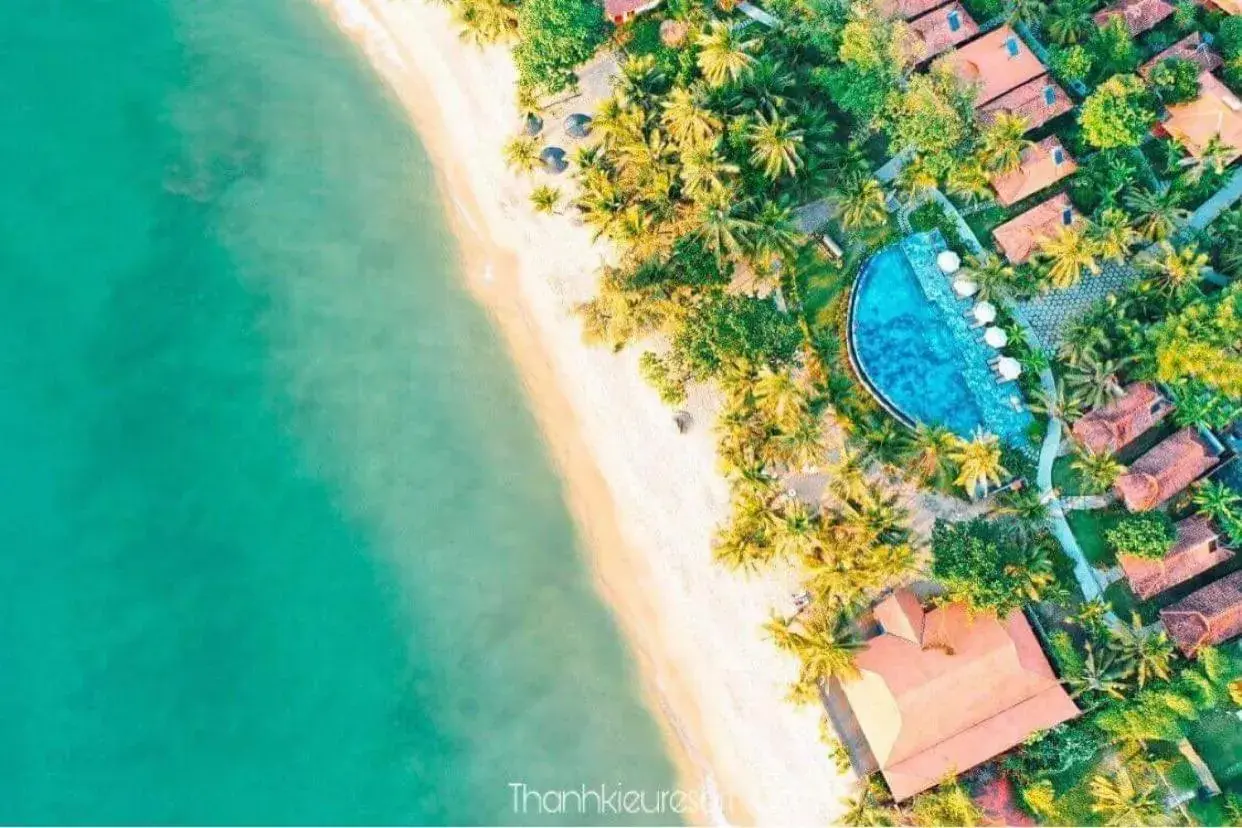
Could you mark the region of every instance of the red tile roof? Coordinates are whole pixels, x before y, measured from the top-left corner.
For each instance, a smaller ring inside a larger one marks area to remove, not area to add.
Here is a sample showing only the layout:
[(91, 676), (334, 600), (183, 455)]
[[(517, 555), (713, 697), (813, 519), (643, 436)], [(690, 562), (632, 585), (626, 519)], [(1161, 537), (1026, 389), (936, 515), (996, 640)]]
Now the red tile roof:
[[(1021, 165), (1014, 171), (1000, 175), (993, 176), (990, 182), (997, 195), (998, 202), (1006, 206), (1011, 205), (1044, 189), (1075, 172), (1078, 167), (1076, 162), (1062, 146), (1057, 136), (1049, 136), (1024, 152)], [(1061, 163), (1056, 163), (1056, 152), (1061, 149)]]
[(1170, 58), (1179, 58), (1192, 61), (1198, 65), (1202, 71), (1211, 72), (1220, 67), (1223, 62), (1219, 55), (1212, 51), (1202, 39), (1199, 33), (1195, 32), (1191, 34), (1159, 53), (1140, 68), (1139, 73), (1145, 78), (1149, 78), (1152, 69), (1161, 62)]
[(1138, 459), (1114, 484), (1115, 489), (1131, 512), (1150, 510), (1160, 505), (1192, 483), (1217, 463), (1217, 456), (1192, 427), (1188, 427), (1167, 438)]
[(1118, 559), (1134, 593), (1143, 601), (1174, 586), (1184, 583), (1234, 556), (1233, 551), (1218, 545), (1219, 536), (1208, 517), (1197, 515), (1180, 521), (1176, 526), (1176, 543), (1161, 560), (1122, 555)]
[[(948, 5), (923, 15), (910, 22), (910, 27), (922, 42), (923, 50), (920, 60), (926, 60), (932, 58), (953, 46), (975, 36), (979, 30), (978, 25), (960, 2), (953, 2)], [(950, 27), (949, 16), (956, 13), (959, 24), (956, 32)]]
[(1233, 15), (1242, 15), (1242, 2), (1239, 0), (1207, 0), (1210, 4), (1215, 6), (1225, 13)]
[(1071, 211), (1071, 224), (1077, 223), (1081, 218), (1073, 209), (1068, 195), (1062, 193), (1028, 210), (994, 229), (992, 233), (997, 244), (1010, 262), (1016, 264), (1026, 261), (1035, 251), (1040, 240), (1055, 235), (1058, 229), (1065, 226), (1064, 213), (1067, 208)]
[(604, 0), (604, 12), (606, 17), (615, 22), (619, 23), (638, 13), (657, 7), (662, 0)]
[(887, 17), (899, 17), (906, 20), (919, 16), (945, 3), (947, 0), (878, 0), (876, 5), (879, 12)]
[(1206, 586), (1160, 612), (1161, 620), (1173, 641), (1187, 657), (1192, 657), (1204, 646), (1220, 644), (1242, 633), (1242, 570)]
[[(1007, 92), (1045, 73), (1046, 69), (1039, 59), (1008, 25), (1003, 25), (993, 31), (963, 45), (940, 59), (963, 81), (978, 86), (976, 106), (981, 107)], [(1011, 56), (1006, 44), (1012, 38), (1018, 50), (1017, 56)]]
[(1078, 710), (1058, 681), (1023, 615), (1017, 611), (1002, 621), (990, 614), (971, 616), (961, 603), (924, 611), (912, 595), (902, 589), (882, 602), (875, 611), (886, 631), (870, 640), (856, 660), (861, 675), (841, 687), (896, 800), (900, 801), (939, 783), (947, 773), (965, 771), (1011, 748), (1034, 733), (1080, 715)]
[(1150, 383), (1134, 383), (1126, 387), (1122, 397), (1101, 408), (1094, 409), (1076, 421), (1071, 428), (1074, 438), (1094, 452), (1117, 452), (1159, 422), (1173, 410), (1173, 405)]
[[(983, 123), (989, 124), (1000, 111), (1023, 117), (1026, 121), (1028, 130), (1037, 128), (1072, 109), (1074, 104), (1065, 91), (1049, 75), (1045, 74), (1018, 86), (979, 108), (980, 117)], [(1050, 89), (1054, 97), (1052, 105), (1048, 103), (1045, 94)]]
[(1200, 85), (1200, 96), (1193, 101), (1168, 106), (1168, 118), (1160, 125), (1163, 130), (1175, 139), (1192, 155), (1200, 157), (1213, 137), (1217, 138), (1234, 150), (1227, 159), (1230, 163), (1242, 155), (1242, 101), (1209, 72), (1202, 72), (1199, 77)]
[(1165, 0), (1121, 0), (1094, 14), (1094, 22), (1099, 27), (1105, 26), (1111, 18), (1120, 16), (1124, 18), (1127, 28), (1133, 36), (1149, 30), (1174, 13), (1174, 7)]

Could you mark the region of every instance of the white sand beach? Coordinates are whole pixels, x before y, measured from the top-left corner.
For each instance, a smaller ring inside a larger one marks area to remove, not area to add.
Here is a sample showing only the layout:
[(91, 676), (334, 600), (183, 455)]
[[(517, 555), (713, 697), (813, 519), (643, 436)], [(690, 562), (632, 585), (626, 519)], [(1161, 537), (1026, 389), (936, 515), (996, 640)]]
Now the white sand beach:
[(584, 345), (570, 307), (591, 295), (596, 271), (608, 251), (563, 215), (538, 216), (527, 205), (531, 183), (505, 170), (500, 148), (519, 126), (513, 95), (515, 73), (504, 48), (479, 49), (460, 41), (445, 9), (419, 0), (317, 0), (358, 44), (407, 109), (437, 167), (459, 237), (471, 285), (498, 321), (511, 349), (563, 477), (572, 510), (584, 534), (599, 588), (616, 612), (640, 664), (643, 684), (664, 724), (684, 774), (683, 788), (719, 790), (722, 806), (696, 816), (703, 821), (792, 825), (831, 824), (856, 784), (851, 774), (839, 774), (819, 738), (821, 710), (790, 705), (784, 697), (797, 665), (762, 638), (761, 626), (773, 609), (789, 612), (794, 581), (778, 574), (749, 579), (720, 569), (711, 561), (710, 538), (727, 505), (727, 487), (715, 470), (710, 394), (699, 391), (687, 406), (695, 421), (688, 433), (679, 435), (670, 412), (638, 376), (636, 349), (618, 355)]

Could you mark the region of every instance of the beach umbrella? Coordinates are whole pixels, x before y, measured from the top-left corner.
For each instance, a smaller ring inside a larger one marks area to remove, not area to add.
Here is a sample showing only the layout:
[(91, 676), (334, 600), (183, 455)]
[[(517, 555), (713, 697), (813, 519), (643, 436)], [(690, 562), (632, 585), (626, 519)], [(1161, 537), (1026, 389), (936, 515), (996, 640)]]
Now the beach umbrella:
[(951, 250), (944, 250), (937, 255), (937, 264), (943, 273), (948, 274), (952, 274), (958, 271), (961, 263), (958, 254)]
[(976, 304), (973, 310), (973, 315), (976, 321), (982, 324), (989, 324), (995, 320), (997, 312), (995, 306), (985, 300)]
[(979, 291), (979, 287), (977, 283), (969, 279), (963, 277), (959, 277), (953, 281), (953, 290), (959, 297), (966, 298), (972, 296)]
[(568, 116), (564, 122), (564, 127), (567, 134), (571, 137), (581, 139), (587, 137), (590, 133), (591, 118), (585, 114), (575, 113)]
[(545, 170), (552, 174), (558, 174), (564, 172), (569, 165), (565, 159), (566, 152), (562, 149), (554, 146), (548, 146), (540, 154), (540, 159)]
[(997, 370), (1000, 376), (1006, 380), (1013, 380), (1021, 375), (1022, 369), (1020, 364), (1017, 360), (1007, 356), (1002, 356), (997, 363)]
[(984, 335), (985, 342), (990, 346), (998, 349), (1004, 347), (1008, 341), (1007, 333), (1001, 328), (994, 326), (990, 326), (985, 330)]
[(535, 137), (543, 130), (543, 118), (533, 113), (529, 113), (525, 118), (523, 130), (526, 135), (530, 137)]

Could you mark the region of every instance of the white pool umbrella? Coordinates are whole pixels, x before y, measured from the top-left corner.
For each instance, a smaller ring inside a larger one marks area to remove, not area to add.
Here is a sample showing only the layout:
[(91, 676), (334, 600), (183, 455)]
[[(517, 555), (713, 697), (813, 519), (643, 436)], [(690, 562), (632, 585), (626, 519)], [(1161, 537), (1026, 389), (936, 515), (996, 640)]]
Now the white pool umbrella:
[(997, 370), (1001, 377), (1007, 380), (1012, 380), (1018, 378), (1022, 372), (1021, 364), (1015, 359), (1006, 356), (999, 359), (997, 365)]
[(942, 272), (949, 274), (955, 273), (960, 267), (960, 257), (954, 252), (950, 250), (946, 250), (939, 253), (937, 257), (937, 263)]
[(973, 310), (973, 314), (976, 321), (982, 324), (989, 324), (995, 320), (996, 316), (996, 308), (990, 302), (982, 301), (977, 304)]
[(985, 342), (990, 346), (998, 349), (1004, 347), (1008, 341), (1007, 333), (1001, 328), (994, 326), (990, 326), (985, 330), (984, 335)]
[(960, 297), (966, 298), (972, 296), (978, 292), (979, 288), (978, 284), (966, 278), (960, 277), (953, 282), (953, 291)]

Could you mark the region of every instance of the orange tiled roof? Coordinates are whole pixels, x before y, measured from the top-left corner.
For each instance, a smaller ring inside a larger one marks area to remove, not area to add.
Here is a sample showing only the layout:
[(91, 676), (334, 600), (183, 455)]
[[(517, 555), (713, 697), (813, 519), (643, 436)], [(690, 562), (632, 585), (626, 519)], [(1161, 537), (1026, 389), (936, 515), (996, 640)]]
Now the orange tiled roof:
[(1201, 514), (1180, 521), (1176, 526), (1176, 543), (1163, 558), (1154, 560), (1135, 556), (1121, 555), (1118, 559), (1134, 593), (1143, 601), (1174, 586), (1184, 583), (1234, 556), (1233, 550), (1217, 545), (1219, 536), (1209, 519)]
[[(953, 46), (978, 34), (979, 29), (977, 24), (960, 2), (953, 2), (948, 5), (925, 14), (910, 22), (911, 29), (922, 42), (924, 49), (921, 60), (926, 60), (932, 58)], [(950, 24), (950, 17), (953, 13), (957, 15), (958, 27), (955, 31)]]
[(1233, 15), (1242, 15), (1242, 3), (1238, 0), (1209, 0), (1210, 3), (1218, 8), (1225, 13)]
[(635, 14), (655, 8), (661, 0), (604, 0), (604, 11), (606, 16), (615, 22), (621, 22)]
[(876, 7), (881, 14), (891, 18), (897, 17), (908, 20), (923, 14), (944, 4), (947, 0), (877, 0)]
[(1016, 264), (1026, 261), (1035, 251), (1040, 240), (1055, 235), (1058, 229), (1065, 226), (1064, 215), (1066, 208), (1071, 211), (1071, 224), (1077, 223), (1081, 219), (1073, 209), (1068, 195), (1062, 193), (1032, 208), (994, 229), (992, 233), (997, 244), (1010, 262)]
[(1122, 397), (1100, 408), (1094, 409), (1076, 421), (1071, 428), (1074, 437), (1094, 452), (1117, 452), (1160, 421), (1173, 410), (1173, 405), (1150, 383), (1134, 383), (1126, 387)]
[(876, 607), (876, 615), (886, 630), (869, 641), (856, 660), (861, 676), (841, 684), (845, 695), (896, 800), (900, 801), (939, 783), (947, 773), (965, 771), (1017, 745), (1032, 734), (1078, 716), (1079, 711), (1059, 683), (1023, 615), (1017, 611), (1002, 621), (991, 615), (970, 616), (961, 603), (924, 611), (912, 594), (902, 589)]
[(1204, 646), (1220, 644), (1242, 633), (1242, 570), (1206, 586), (1160, 612), (1161, 620), (1173, 641), (1186, 656), (1192, 657)]
[(1099, 27), (1105, 26), (1112, 17), (1122, 16), (1130, 33), (1134, 36), (1149, 30), (1174, 13), (1174, 7), (1165, 0), (1121, 0), (1094, 14), (1094, 22)]
[[(941, 58), (959, 78), (978, 87), (976, 105), (980, 107), (1007, 92), (1045, 73), (1046, 69), (1039, 59), (1007, 24), (963, 45)], [(1012, 57), (1006, 44), (1012, 39), (1019, 53)]]
[(1242, 101), (1210, 73), (1205, 71), (1200, 74), (1200, 95), (1195, 101), (1168, 106), (1168, 115), (1161, 125), (1162, 129), (1181, 144), (1189, 153), (1197, 157), (1202, 155), (1209, 142), (1216, 137), (1233, 149), (1229, 163), (1242, 156)]
[[(1048, 187), (1076, 171), (1078, 167), (1075, 161), (1063, 147), (1056, 136), (1049, 136), (1026, 151), (1020, 166), (1014, 171), (993, 177), (990, 182), (1001, 204), (1007, 206), (1015, 203)], [(1061, 156), (1060, 164), (1056, 162), (1058, 148)]]
[[(1026, 121), (1028, 130), (1037, 128), (1072, 109), (1074, 104), (1065, 91), (1049, 75), (1044, 74), (1018, 86), (979, 108), (980, 117), (985, 124), (990, 123), (998, 112), (1006, 112), (1023, 117)], [(1052, 92), (1053, 102), (1049, 104), (1046, 97), (1048, 91)]]
[(1138, 72), (1147, 80), (1152, 70), (1159, 63), (1170, 58), (1178, 58), (1191, 61), (1197, 64), (1203, 72), (1211, 72), (1220, 67), (1224, 61), (1201, 39), (1200, 33), (1196, 32), (1191, 34), (1159, 53), (1141, 67)]
[(1138, 459), (1114, 484), (1115, 489), (1131, 512), (1144, 511), (1157, 507), (1188, 486), (1216, 464), (1217, 456), (1198, 435), (1193, 427), (1188, 427), (1167, 438)]

